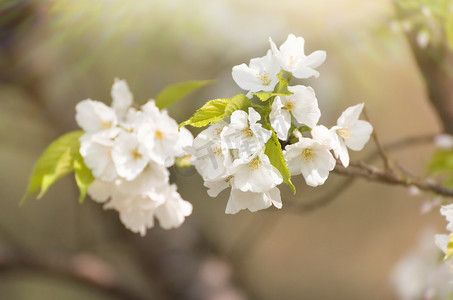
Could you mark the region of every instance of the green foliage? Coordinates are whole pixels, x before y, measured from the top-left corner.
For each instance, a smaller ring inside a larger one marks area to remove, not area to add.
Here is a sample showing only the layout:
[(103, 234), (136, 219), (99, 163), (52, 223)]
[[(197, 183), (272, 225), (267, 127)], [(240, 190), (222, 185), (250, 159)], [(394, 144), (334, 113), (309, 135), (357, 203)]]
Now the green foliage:
[[(274, 89), (274, 92), (279, 93), (288, 94), (292, 94), (292, 93), (288, 91), (288, 86), (290, 79), (291, 76), (289, 72), (288, 74), (283, 70), (282, 70), (277, 74), (277, 78), (279, 79), (279, 82)], [(283, 76), (286, 74), (287, 74), (288, 78), (288, 80)]]
[(60, 137), (48, 146), (35, 165), (30, 178), (27, 190), (21, 202), (23, 203), (27, 197), (36, 193), (39, 191), (37, 198), (42, 198), (52, 184), (64, 176), (75, 170), (76, 181), (81, 193), (79, 201), (83, 201), (88, 186), (93, 180), (91, 173), (84, 164), (79, 152), (80, 143), (79, 138), (85, 133), (79, 130), (70, 132)]
[(258, 97), (262, 102), (266, 101), (272, 97), (277, 96), (288, 96), (294, 93), (289, 92), (285, 93), (269, 92), (259, 92), (257, 93), (252, 93), (252, 95), (254, 95)]
[(446, 255), (444, 259), (445, 261), (450, 259), (453, 255), (453, 235), (451, 235), (447, 247)]
[(173, 104), (188, 94), (200, 88), (212, 83), (212, 80), (205, 80), (201, 81), (190, 81), (173, 84), (166, 87), (162, 90), (156, 98), (156, 106), (162, 109), (167, 107)]
[(453, 187), (453, 151), (440, 150), (436, 152), (428, 165), (428, 170), (433, 173), (446, 175), (447, 179), (444, 184), (449, 187)]
[(79, 203), (83, 203), (84, 200), (86, 196), (89, 185), (94, 181), (94, 177), (92, 174), (91, 170), (84, 164), (83, 159), (78, 150), (75, 156), (73, 164), (75, 180), (80, 192), (79, 197)]
[(193, 116), (187, 120), (181, 123), (180, 126), (190, 125), (194, 127), (203, 127), (211, 123), (216, 123), (230, 116), (236, 110), (244, 110), (251, 106), (250, 100), (243, 94), (239, 94), (231, 98), (218, 99), (210, 100), (199, 109), (195, 112)]
[(281, 145), (275, 133), (269, 124), (267, 124), (263, 127), (272, 131), (272, 136), (268, 141), (265, 146), (265, 154), (268, 156), (271, 163), (280, 173), (282, 175), (283, 181), (286, 184), (291, 188), (295, 195), (296, 192), (295, 186), (291, 183), (291, 176), (285, 161), (282, 151)]

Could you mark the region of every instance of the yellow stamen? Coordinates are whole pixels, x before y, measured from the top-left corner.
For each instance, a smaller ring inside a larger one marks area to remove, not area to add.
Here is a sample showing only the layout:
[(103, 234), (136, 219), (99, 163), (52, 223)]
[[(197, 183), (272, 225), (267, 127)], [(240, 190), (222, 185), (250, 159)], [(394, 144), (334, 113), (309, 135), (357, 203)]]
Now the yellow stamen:
[(269, 73), (267, 71), (263, 71), (258, 74), (260, 75), (257, 75), (258, 79), (260, 79), (262, 81), (263, 85), (269, 85), (271, 82), (269, 77)]
[(307, 163), (313, 162), (315, 158), (315, 152), (308, 148), (305, 148), (302, 153), (302, 157), (304, 161), (305, 165)]
[(295, 108), (295, 102), (290, 99), (285, 103), (284, 107), (288, 112), (293, 111)]
[(220, 147), (217, 146), (213, 148), (213, 151), (216, 156), (223, 156), (223, 154)]
[(162, 131), (158, 130), (156, 130), (155, 133), (156, 138), (158, 139), (162, 139), (163, 138), (163, 134)]
[(142, 156), (143, 155), (139, 153), (138, 150), (139, 149), (135, 149), (131, 151), (132, 157), (133, 155), (134, 160), (140, 159)]
[(252, 161), (248, 163), (248, 167), (249, 167), (251, 171), (254, 171), (258, 169), (261, 163), (259, 159), (257, 158), (253, 159)]
[(295, 67), (295, 62), (296, 64), (295, 57), (291, 56), (290, 56), (289, 68), (292, 69)]
[(349, 131), (350, 127), (348, 126), (341, 129), (338, 129), (337, 131), (338, 135), (339, 135), (344, 139), (349, 139), (350, 137), (350, 133)]
[(216, 134), (219, 135), (220, 135), (220, 134), (222, 131), (222, 129), (220, 128), (216, 128), (214, 129)]
[(112, 122), (110, 121), (111, 122), (107, 121), (104, 121), (100, 123), (101, 127), (101, 128), (106, 129), (111, 128), (112, 126)]
[(242, 129), (241, 131), (244, 135), (249, 136), (251, 136), (253, 133), (249, 127)]

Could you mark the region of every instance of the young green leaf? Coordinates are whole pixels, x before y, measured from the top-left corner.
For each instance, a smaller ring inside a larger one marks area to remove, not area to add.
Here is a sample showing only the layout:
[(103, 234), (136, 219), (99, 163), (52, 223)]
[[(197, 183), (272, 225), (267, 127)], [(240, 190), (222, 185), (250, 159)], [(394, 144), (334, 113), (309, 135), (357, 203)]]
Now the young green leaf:
[(205, 80), (201, 81), (190, 81), (173, 84), (168, 86), (161, 91), (155, 100), (156, 106), (162, 109), (169, 106), (173, 104), (188, 94), (202, 87), (212, 83), (212, 80)]
[(268, 141), (265, 146), (265, 153), (269, 158), (272, 165), (279, 171), (283, 178), (283, 182), (289, 186), (292, 190), (295, 195), (296, 191), (295, 187), (291, 181), (291, 176), (287, 166), (282, 152), (281, 145), (275, 133), (269, 124), (267, 124), (263, 127), (272, 131), (272, 136)]
[(277, 74), (277, 78), (279, 79), (279, 82), (274, 89), (274, 92), (279, 93), (290, 93), (288, 90), (288, 86), (289, 82), (284, 77), (285, 73), (284, 69)]
[(290, 92), (283, 93), (271, 92), (259, 92), (257, 93), (252, 93), (252, 95), (254, 95), (258, 97), (262, 102), (266, 101), (272, 97), (277, 96), (288, 96), (294, 94)]
[(94, 177), (92, 174), (91, 170), (85, 165), (82, 157), (78, 151), (74, 158), (73, 166), (75, 174), (75, 180), (77, 185), (79, 189), (79, 203), (83, 203), (84, 200), (86, 196), (89, 185), (94, 181)]
[(210, 100), (199, 109), (195, 113), (192, 117), (185, 121), (180, 124), (180, 126), (190, 125), (194, 127), (203, 127), (211, 123), (216, 123), (230, 116), (234, 111), (239, 110), (244, 110), (251, 106), (250, 100), (243, 94), (239, 94), (231, 98), (218, 99)]
[(446, 261), (450, 259), (453, 255), (453, 235), (451, 235), (449, 241), (448, 245), (447, 246), (446, 257), (445, 255), (444, 261)]
[(44, 152), (35, 165), (30, 178), (27, 190), (21, 202), (25, 201), (25, 198), (41, 190), (36, 198), (40, 199), (54, 182), (74, 170), (74, 156), (79, 150), (79, 138), (85, 132), (81, 131), (72, 131), (60, 137), (49, 145)]

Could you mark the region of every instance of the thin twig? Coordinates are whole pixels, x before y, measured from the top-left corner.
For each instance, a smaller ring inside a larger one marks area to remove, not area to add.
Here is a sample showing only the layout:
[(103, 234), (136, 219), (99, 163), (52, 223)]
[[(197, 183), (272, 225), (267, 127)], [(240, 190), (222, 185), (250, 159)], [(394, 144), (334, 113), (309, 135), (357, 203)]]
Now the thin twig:
[(98, 291), (114, 299), (135, 300), (145, 300), (149, 298), (130, 288), (116, 278), (109, 269), (103, 269), (104, 265), (94, 257), (88, 256), (56, 257), (55, 255), (51, 257), (39, 256), (33, 253), (28, 253), (22, 249), (21, 251), (13, 251), (9, 253), (0, 252), (0, 274), (5, 273), (10, 273), (16, 271), (30, 271), (54, 277), (58, 279), (66, 279)]
[(350, 167), (346, 168), (338, 164), (333, 171), (338, 174), (354, 177), (361, 177), (371, 181), (384, 183), (392, 185), (409, 186), (415, 186), (424, 191), (434, 193), (434, 194), (446, 197), (453, 197), (453, 190), (439, 185), (437, 183), (424, 179), (420, 179), (407, 176), (402, 176), (393, 172), (387, 172), (374, 166), (368, 165), (362, 162), (359, 163), (355, 162), (351, 162)]
[[(390, 165), (389, 160), (377, 136), (376, 131), (374, 128), (371, 134), (375, 144), (377, 148), (378, 153), (383, 161), (385, 170), (390, 170)], [(365, 118), (370, 124), (371, 122), (371, 121), (365, 108), (364, 107), (363, 112)]]

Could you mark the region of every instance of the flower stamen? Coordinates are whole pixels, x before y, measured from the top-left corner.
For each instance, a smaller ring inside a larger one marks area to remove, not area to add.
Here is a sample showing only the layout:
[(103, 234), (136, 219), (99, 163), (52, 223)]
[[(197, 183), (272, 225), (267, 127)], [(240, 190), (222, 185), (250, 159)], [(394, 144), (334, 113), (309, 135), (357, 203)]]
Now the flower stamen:
[(302, 157), (304, 161), (304, 164), (309, 163), (314, 161), (315, 157), (315, 152), (308, 148), (305, 148), (302, 153)]
[(252, 172), (253, 171), (254, 171), (258, 169), (261, 163), (261, 161), (257, 158), (253, 159), (250, 163), (249, 161), (248, 166)]

